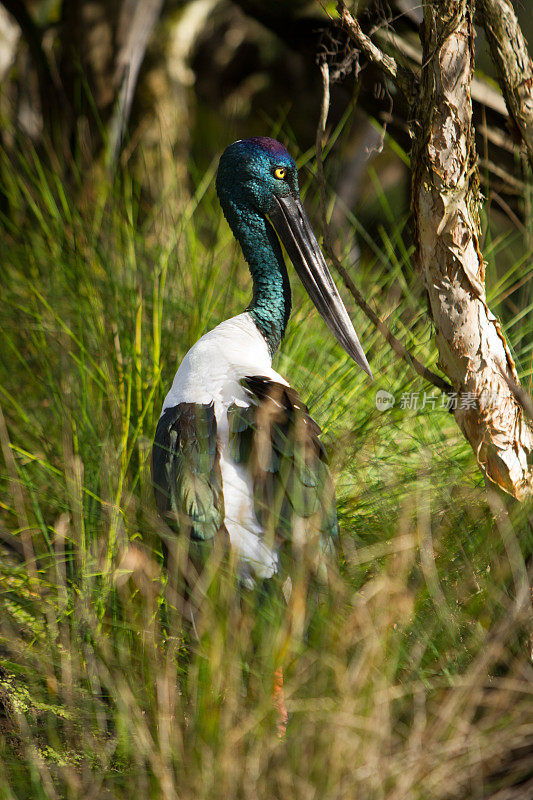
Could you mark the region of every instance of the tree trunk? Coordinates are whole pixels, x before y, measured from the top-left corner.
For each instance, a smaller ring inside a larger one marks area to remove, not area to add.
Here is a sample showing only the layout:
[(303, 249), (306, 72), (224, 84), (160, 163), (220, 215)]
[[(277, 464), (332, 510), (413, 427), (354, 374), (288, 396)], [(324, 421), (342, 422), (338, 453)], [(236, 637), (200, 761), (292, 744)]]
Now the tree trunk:
[(479, 243), (480, 234), (478, 177), (472, 119), (471, 84), (474, 66), (472, 4), (466, 0), (426, 0), (421, 34), (423, 50), (423, 63), (416, 115), (415, 143), (412, 155), (413, 178), (412, 191), (418, 261), (428, 292), (431, 311), (435, 325), (440, 367), (450, 379), (458, 396), (452, 413), (473, 449), (481, 469), (489, 479), (520, 500), (533, 494), (533, 471), (527, 462), (533, 448), (533, 433), (508, 383), (518, 383), (515, 366), (497, 319), (488, 308), (485, 291), (485, 270)]

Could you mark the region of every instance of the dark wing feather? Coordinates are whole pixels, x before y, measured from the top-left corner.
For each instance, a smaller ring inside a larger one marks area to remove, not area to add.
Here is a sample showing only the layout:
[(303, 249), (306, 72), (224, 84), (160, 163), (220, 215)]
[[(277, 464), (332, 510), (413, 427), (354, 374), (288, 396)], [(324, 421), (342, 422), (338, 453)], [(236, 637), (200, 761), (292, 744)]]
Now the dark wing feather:
[(206, 405), (190, 403), (182, 403), (164, 411), (158, 422), (152, 453), (152, 478), (158, 512), (170, 525), (181, 533), (187, 533), (192, 541), (208, 542), (223, 528), (224, 506), (215, 414), (213, 404)]
[(253, 474), (255, 512), (267, 535), (271, 537), (281, 545), (292, 542), (294, 548), (294, 538), (318, 541), (328, 549), (338, 532), (334, 491), (324, 448), (319, 438), (320, 429), (295, 390), (262, 376), (251, 376), (241, 380), (250, 404), (246, 407), (232, 405), (228, 411), (231, 455), (237, 463), (246, 464)]

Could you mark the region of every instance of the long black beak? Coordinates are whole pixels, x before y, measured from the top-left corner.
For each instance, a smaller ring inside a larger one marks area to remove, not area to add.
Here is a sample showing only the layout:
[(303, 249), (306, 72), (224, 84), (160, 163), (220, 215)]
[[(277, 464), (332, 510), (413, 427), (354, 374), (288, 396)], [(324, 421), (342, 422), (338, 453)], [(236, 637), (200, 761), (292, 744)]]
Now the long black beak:
[(290, 196), (282, 198), (276, 197), (274, 205), (268, 216), (287, 252), (301, 281), (323, 319), (340, 344), (356, 363), (372, 378), (372, 374), (364, 353), (346, 309), (334, 283), (304, 209), (299, 198)]

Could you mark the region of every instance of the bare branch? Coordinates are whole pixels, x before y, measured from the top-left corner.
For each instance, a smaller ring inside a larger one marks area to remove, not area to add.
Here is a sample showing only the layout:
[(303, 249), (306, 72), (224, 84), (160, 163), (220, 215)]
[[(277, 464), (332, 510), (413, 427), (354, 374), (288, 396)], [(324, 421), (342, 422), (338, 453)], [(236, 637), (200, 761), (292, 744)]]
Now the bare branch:
[(533, 168), (533, 62), (528, 53), (527, 42), (522, 32), (510, 0), (479, 0), (479, 12), (499, 77), (500, 83), (509, 113), (514, 120), (527, 149), (530, 162)]
[(343, 2), (337, 2), (337, 8), (341, 25), (359, 50), (363, 53), (370, 62), (378, 67), (385, 76), (391, 80), (404, 95), (410, 104), (412, 102), (415, 85), (415, 77), (411, 71), (398, 64), (394, 58), (387, 54), (383, 53), (361, 29), (358, 21), (348, 11)]
[(327, 61), (323, 60), (320, 64), (323, 86), (321, 113), (317, 126), (315, 146), (317, 162), (317, 176), (319, 188), (322, 222), (325, 233), (330, 230), (327, 225), (326, 208), (325, 181), (324, 177), (322, 156), (323, 138), (325, 134), (330, 102), (330, 84), (329, 69)]

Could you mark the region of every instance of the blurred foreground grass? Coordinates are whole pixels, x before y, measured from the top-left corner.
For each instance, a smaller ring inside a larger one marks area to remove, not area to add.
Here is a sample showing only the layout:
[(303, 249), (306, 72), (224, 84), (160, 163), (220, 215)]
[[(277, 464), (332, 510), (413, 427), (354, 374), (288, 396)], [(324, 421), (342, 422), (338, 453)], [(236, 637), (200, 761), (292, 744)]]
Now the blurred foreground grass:
[[(359, 311), (348, 304), (376, 377), (371, 385), (334, 343), (300, 287), (294, 284), (294, 311), (276, 367), (301, 393), (324, 432), (336, 481), (344, 558), (332, 580), (329, 596), (305, 611), (304, 636), (294, 603), (275, 622), (264, 620), (250, 598), (238, 598), (230, 572), (214, 556), (198, 593), (198, 637), (185, 646), (175, 582), (162, 566), (161, 529), (152, 500), (148, 457), (162, 399), (185, 352), (204, 331), (247, 306), (250, 280), (217, 205), (211, 171), (196, 178), (192, 198), (175, 186), (150, 207), (125, 175), (115, 182), (77, 179), (69, 189), (28, 148), (15, 163), (0, 155), (2, 299), (0, 306), (0, 442), (2, 449), (0, 522), (0, 798), (321, 798), (519, 798), (532, 796), (533, 719), (528, 638), (531, 623), (526, 562), (532, 551), (531, 510), (485, 488), (474, 458), (436, 392), (399, 363)], [(383, 191), (375, 194), (382, 221), (373, 237), (366, 234), (357, 217), (348, 213), (338, 247), (347, 257), (356, 236), (366, 245), (354, 273), (358, 284), (397, 334), (433, 369), (436, 359), (420, 281), (413, 268), (403, 219), (394, 214)], [(488, 286), (493, 309), (501, 315), (526, 388), (531, 385), (531, 255), (525, 234), (493, 232), (487, 219)], [(289, 724), (285, 740), (277, 738), (271, 679), (283, 651)], [(392, 392), (397, 404), (385, 412), (375, 409), (376, 390)], [(401, 408), (403, 394), (418, 393), (418, 409)], [(312, 209), (316, 190), (308, 178), (306, 205)]]

